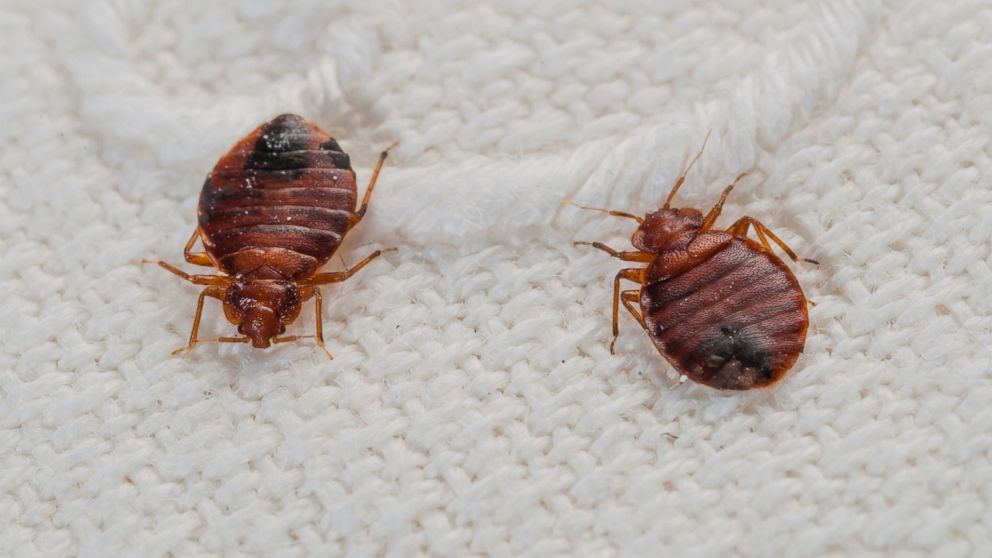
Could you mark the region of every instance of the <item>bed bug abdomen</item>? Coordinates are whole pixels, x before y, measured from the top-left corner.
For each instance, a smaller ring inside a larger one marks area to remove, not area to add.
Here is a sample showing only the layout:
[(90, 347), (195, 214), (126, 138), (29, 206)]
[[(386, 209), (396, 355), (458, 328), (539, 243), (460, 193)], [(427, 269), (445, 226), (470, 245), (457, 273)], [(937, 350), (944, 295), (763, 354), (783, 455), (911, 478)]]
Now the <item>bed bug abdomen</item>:
[(231, 274), (255, 274), (260, 278), (293, 280), (311, 274), (331, 257), (339, 246), (344, 235), (356, 220), (357, 189), (349, 158), (334, 139), (315, 125), (297, 115), (282, 115), (259, 127), (243, 139), (217, 163), (203, 187), (199, 207), (199, 221), (206, 250), (223, 270)]
[[(804, 346), (808, 319), (805, 300), (791, 271), (781, 262), (752, 241), (720, 232), (702, 234), (727, 237), (726, 243), (714, 242), (719, 247), (707, 254), (697, 255), (693, 264), (672, 277), (660, 269), (664, 260), (660, 258), (648, 268), (639, 299), (647, 333), (660, 351), (681, 372), (694, 381), (721, 389), (743, 390), (775, 383), (793, 364)], [(689, 258), (688, 253), (682, 252), (682, 258)]]

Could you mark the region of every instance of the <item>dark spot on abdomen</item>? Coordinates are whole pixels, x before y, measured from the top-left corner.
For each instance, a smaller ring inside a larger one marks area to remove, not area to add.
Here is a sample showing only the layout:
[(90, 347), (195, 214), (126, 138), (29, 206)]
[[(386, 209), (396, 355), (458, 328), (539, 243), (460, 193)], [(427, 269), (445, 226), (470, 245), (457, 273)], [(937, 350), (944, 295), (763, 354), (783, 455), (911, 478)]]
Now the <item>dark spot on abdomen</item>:
[(259, 135), (245, 164), (246, 169), (273, 171), (291, 171), (300, 169), (327, 168), (350, 169), (350, 160), (334, 139), (321, 132), (299, 116), (286, 114), (277, 117), (265, 125)]
[(701, 342), (694, 359), (697, 363), (699, 376), (710, 379), (705, 383), (720, 389), (742, 390), (766, 384), (773, 380), (774, 374), (771, 355), (760, 340), (736, 325), (723, 325), (714, 329), (714, 333)]

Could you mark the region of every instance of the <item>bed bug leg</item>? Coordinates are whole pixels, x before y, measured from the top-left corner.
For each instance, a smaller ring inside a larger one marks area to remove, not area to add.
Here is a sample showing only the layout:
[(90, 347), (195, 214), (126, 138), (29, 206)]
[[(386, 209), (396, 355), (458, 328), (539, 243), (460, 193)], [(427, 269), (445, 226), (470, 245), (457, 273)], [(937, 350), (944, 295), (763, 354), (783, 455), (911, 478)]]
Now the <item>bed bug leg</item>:
[(705, 148), (711, 133), (711, 129), (706, 135), (703, 143), (699, 151), (680, 174), (673, 186), (663, 206), (663, 209), (667, 209), (670, 205), (679, 189), (683, 184), (688, 173), (701, 156)]
[(645, 268), (629, 268), (620, 270), (614, 278), (614, 295), (612, 319), (612, 331), (613, 335), (610, 347), (610, 353), (615, 354), (615, 346), (619, 333), (619, 307), (621, 299), (620, 282), (625, 279), (639, 283), (644, 283)]
[(177, 349), (172, 352), (173, 356), (181, 354), (186, 355), (197, 345), (203, 342), (197, 339), (198, 332), (205, 300), (208, 295), (223, 301), (224, 295), (224, 289), (217, 287), (208, 287), (201, 292), (198, 298), (194, 319), (189, 339), (187, 346)]
[(706, 216), (697, 234), (697, 235), (706, 232), (711, 229), (716, 220), (719, 216), (726, 200), (733, 189), (740, 180), (748, 174), (746, 172), (738, 175), (723, 191), (718, 201)]
[[(770, 251), (772, 250), (769, 239), (780, 247), (794, 262), (798, 262), (800, 259), (789, 246), (776, 235), (765, 225), (752, 217), (744, 216), (727, 229), (732, 234), (746, 237), (750, 227), (753, 227), (756, 235), (763, 246)], [(802, 258), (803, 261), (817, 265), (820, 263), (815, 260), (806, 258)]]
[(602, 208), (593, 207), (577, 204), (568, 198), (564, 198), (561, 203), (563, 205), (570, 205), (581, 209), (603, 213), (608, 215), (626, 218), (634, 220), (640, 224), (643, 223), (643, 218), (625, 211), (604, 209)]
[(318, 287), (313, 287), (303, 293), (303, 298), (308, 298), (312, 295), (315, 300), (315, 335), (277, 337), (273, 339), (273, 343), (283, 343), (313, 338), (318, 347), (322, 349), (330, 360), (333, 360), (333, 356), (327, 348), (324, 341), (322, 323), (322, 299), (320, 291)]
[(654, 260), (657, 255), (644, 252), (635, 251), (627, 252), (618, 251), (600, 242), (574, 241), (573, 245), (585, 245), (592, 246), (624, 261), (628, 261), (648, 263)]
[(197, 340), (193, 346), (183, 347), (172, 352), (173, 356), (182, 353), (184, 357), (187, 355), (197, 346), (210, 343), (250, 343), (251, 339), (247, 337), (220, 337), (218, 338)]
[(333, 356), (319, 338), (315, 335), (294, 335), (292, 336), (287, 336), (274, 338), (271, 342), (278, 344), (291, 342), (310, 339), (314, 339), (316, 343), (324, 352), (330, 360), (333, 360)]
[(376, 250), (349, 269), (342, 272), (328, 272), (315, 274), (310, 278), (300, 282), (300, 285), (309, 286), (333, 283), (345, 281), (372, 261), (383, 253), (387, 252), (396, 251), (396, 247), (384, 250)]
[(200, 229), (198, 226), (194, 231), (187, 243), (184, 249), (184, 257), (187, 262), (191, 264), (196, 265), (211, 267), (214, 265), (209, 256), (206, 252), (192, 253), (193, 246), (200, 237)]
[(394, 142), (381, 152), (374, 168), (365, 192), (361, 205), (356, 213), (351, 226), (355, 225), (365, 216), (371, 197), (372, 193), (376, 185), (378, 177), (390, 150), (398, 145), (398, 141)]
[(635, 304), (639, 303), (640, 297), (640, 290), (629, 290), (621, 292), (621, 301), (633, 317), (638, 321), (642, 328), (646, 328), (645, 322), (638, 308)]
[(195, 275), (189, 274), (164, 261), (159, 261), (143, 260), (143, 263), (157, 263), (159, 266), (184, 279), (198, 285), (215, 286), (228, 286), (231, 282), (231, 278), (220, 275)]
[(313, 291), (315, 300), (315, 343), (323, 350), (330, 360), (334, 360), (331, 353), (326, 347), (323, 334), (322, 321), (322, 297), (318, 287), (313, 287)]

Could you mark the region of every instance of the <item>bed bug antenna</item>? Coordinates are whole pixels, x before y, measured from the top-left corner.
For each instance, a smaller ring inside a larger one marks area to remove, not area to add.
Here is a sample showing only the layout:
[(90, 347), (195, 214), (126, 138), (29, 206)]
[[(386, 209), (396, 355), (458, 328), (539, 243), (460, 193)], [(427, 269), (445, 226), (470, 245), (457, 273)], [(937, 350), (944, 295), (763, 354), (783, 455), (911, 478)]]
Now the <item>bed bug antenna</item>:
[(561, 203), (563, 205), (570, 205), (581, 209), (603, 213), (613, 216), (617, 216), (634, 220), (639, 223), (643, 223), (643, 219), (641, 217), (625, 211), (613, 210), (587, 206), (576, 203), (569, 198), (564, 198)]
[(668, 209), (676, 194), (684, 182), (687, 174), (698, 160), (704, 151), (710, 137), (712, 130), (708, 130), (703, 143), (699, 151), (682, 172), (673, 186), (663, 206), (663, 209)]

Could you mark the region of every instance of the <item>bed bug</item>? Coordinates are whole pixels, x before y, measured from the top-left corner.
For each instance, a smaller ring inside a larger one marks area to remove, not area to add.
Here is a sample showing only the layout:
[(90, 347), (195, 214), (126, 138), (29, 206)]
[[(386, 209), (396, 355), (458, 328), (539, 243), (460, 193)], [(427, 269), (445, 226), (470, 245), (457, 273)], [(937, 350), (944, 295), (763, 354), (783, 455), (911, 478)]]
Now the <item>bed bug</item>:
[[(740, 175), (724, 189), (717, 203), (705, 216), (698, 209), (669, 207), (689, 171), (702, 153), (702, 148), (678, 177), (662, 207), (641, 217), (629, 212), (577, 206), (633, 220), (639, 224), (631, 239), (635, 251), (618, 251), (599, 242), (575, 242), (582, 245), (590, 245), (624, 261), (644, 263), (646, 267), (621, 269), (614, 278), (612, 354), (618, 335), (619, 306), (621, 302), (647, 333), (659, 351), (679, 373), (694, 381), (717, 389), (742, 390), (772, 385), (786, 374), (803, 350), (808, 324), (807, 301), (793, 273), (772, 251), (769, 240), (779, 246), (793, 261), (798, 262), (796, 254), (764, 224), (745, 215), (724, 231), (713, 227), (731, 190), (746, 173)], [(620, 291), (622, 279), (640, 284), (640, 289)], [(759, 242), (746, 237), (752, 227)]]
[[(198, 225), (184, 248), (185, 260), (190, 264), (216, 267), (218, 275), (192, 275), (160, 260), (158, 265), (192, 283), (206, 287), (199, 296), (188, 344), (173, 353), (187, 352), (204, 342), (248, 343), (257, 348), (310, 338), (332, 359), (323, 339), (321, 285), (345, 281), (383, 252), (377, 249), (349, 269), (339, 272), (317, 272), (338, 249), (346, 233), (361, 221), (367, 210), (373, 190), (389, 149), (379, 155), (360, 206), (356, 209), (357, 193), (356, 176), (345, 153), (335, 139), (314, 124), (297, 115), (283, 114), (254, 129), (221, 158), (203, 183), (198, 208)], [(226, 318), (236, 326), (241, 336), (198, 340), (198, 331), (206, 296), (221, 300)], [(300, 316), (302, 303), (312, 298), (315, 302), (315, 335), (283, 337), (286, 327)], [(195, 241), (201, 240), (204, 250), (194, 254)]]

